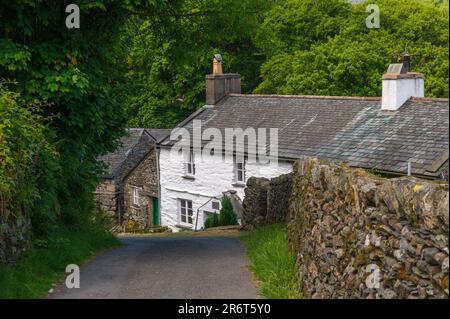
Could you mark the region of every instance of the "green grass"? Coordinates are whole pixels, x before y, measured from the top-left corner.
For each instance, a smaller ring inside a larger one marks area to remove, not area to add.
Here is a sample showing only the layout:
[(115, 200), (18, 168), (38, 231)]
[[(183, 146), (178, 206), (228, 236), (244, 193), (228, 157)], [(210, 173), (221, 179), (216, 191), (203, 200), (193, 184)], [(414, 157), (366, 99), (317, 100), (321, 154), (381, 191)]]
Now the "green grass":
[(46, 296), (53, 283), (57, 282), (65, 273), (65, 269), (68, 264), (75, 264), (79, 265), (99, 251), (111, 247), (120, 245), (120, 241), (111, 234), (104, 231), (94, 229), (71, 231), (66, 229), (57, 231), (50, 240), (35, 240), (32, 247), (27, 252), (23, 258), (14, 266), (10, 266), (0, 265), (0, 298), (42, 298)]
[(299, 276), (295, 266), (295, 259), (288, 247), (285, 226), (277, 224), (268, 226), (252, 231), (244, 233), (241, 237), (245, 245), (250, 262), (251, 269), (260, 283), (260, 293), (263, 297), (273, 299), (297, 299), (302, 297), (299, 288)]

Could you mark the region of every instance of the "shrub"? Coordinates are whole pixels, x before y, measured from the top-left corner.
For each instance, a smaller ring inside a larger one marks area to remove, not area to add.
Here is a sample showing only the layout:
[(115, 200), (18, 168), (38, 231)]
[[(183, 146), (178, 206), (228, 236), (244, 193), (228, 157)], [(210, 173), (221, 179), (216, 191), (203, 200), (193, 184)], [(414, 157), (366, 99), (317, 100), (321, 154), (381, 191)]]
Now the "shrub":
[(204, 225), (205, 229), (213, 227), (233, 225), (238, 225), (237, 217), (234, 211), (230, 198), (226, 196), (224, 196), (221, 201), (222, 207), (219, 214), (213, 214), (206, 219)]
[[(55, 147), (48, 141), (46, 134), (48, 128), (40, 112), (40, 104), (25, 103), (20, 95), (9, 90), (6, 82), (0, 80), (0, 224), (8, 224), (25, 216), (31, 216), (34, 236), (52, 232), (57, 210), (55, 206), (59, 168), (58, 157)], [(0, 228), (0, 239), (3, 232)]]
[(238, 224), (237, 219), (237, 217), (234, 211), (230, 198), (226, 196), (224, 196), (221, 201), (222, 207), (220, 211), (219, 221), (219, 225), (221, 226), (232, 225), (236, 225)]
[(215, 227), (219, 226), (219, 221), (218, 214), (213, 213), (215, 214), (210, 215), (205, 221), (204, 225), (205, 229), (213, 227)]

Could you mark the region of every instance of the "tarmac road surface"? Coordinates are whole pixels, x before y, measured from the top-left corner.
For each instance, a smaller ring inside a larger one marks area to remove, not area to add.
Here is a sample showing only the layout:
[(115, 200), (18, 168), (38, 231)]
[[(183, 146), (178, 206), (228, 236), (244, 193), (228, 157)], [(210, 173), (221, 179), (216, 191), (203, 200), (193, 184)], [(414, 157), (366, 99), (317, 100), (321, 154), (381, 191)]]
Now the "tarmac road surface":
[(94, 258), (80, 268), (80, 288), (67, 289), (64, 281), (56, 286), (53, 293), (49, 294), (49, 298), (80, 298), (84, 299), (115, 298), (175, 298), (186, 299), (209, 298), (258, 298), (257, 286), (252, 279), (252, 275), (248, 268), (248, 264), (243, 246), (239, 239), (221, 236), (201, 237), (188, 236), (184, 237), (178, 236), (159, 237), (153, 236), (133, 236), (129, 237), (121, 237), (122, 246), (108, 251)]

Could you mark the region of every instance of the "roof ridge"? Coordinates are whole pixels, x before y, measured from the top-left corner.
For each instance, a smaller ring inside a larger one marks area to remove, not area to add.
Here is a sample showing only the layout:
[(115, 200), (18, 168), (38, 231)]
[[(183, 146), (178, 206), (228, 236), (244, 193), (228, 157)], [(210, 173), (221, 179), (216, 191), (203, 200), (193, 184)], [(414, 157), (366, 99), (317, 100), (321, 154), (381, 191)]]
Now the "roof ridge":
[[(195, 111), (186, 118), (175, 127), (176, 128), (170, 129), (172, 133), (173, 129), (174, 130), (182, 128), (185, 125), (195, 118), (205, 110), (205, 106), (203, 106)], [(167, 134), (169, 135), (167, 136), (161, 140), (160, 140), (158, 144), (162, 144), (161, 145), (169, 138), (170, 141), (171, 134)]]
[(268, 94), (244, 94), (230, 93), (229, 96), (246, 97), (250, 98), (254, 97), (273, 98), (280, 98), (303, 99), (319, 99), (342, 100), (361, 100), (376, 101), (380, 101), (382, 97), (369, 97), (347, 96), (326, 96), (304, 95), (290, 95)]
[(133, 152), (135, 147), (139, 144), (143, 135), (145, 131), (147, 130), (143, 129), (142, 130), (139, 134), (134, 142), (128, 147), (127, 148), (125, 152), (125, 156), (123, 160), (119, 163), (118, 167), (121, 167), (123, 163), (125, 163)]
[(427, 97), (411, 97), (411, 100), (415, 101), (426, 102), (449, 102), (449, 98), (445, 98)]
[[(149, 136), (153, 139), (155, 143), (159, 143), (163, 140), (169, 135), (170, 135), (171, 129), (151, 128), (153, 129), (147, 129), (145, 130)], [(155, 133), (162, 133), (162, 136), (155, 136)]]

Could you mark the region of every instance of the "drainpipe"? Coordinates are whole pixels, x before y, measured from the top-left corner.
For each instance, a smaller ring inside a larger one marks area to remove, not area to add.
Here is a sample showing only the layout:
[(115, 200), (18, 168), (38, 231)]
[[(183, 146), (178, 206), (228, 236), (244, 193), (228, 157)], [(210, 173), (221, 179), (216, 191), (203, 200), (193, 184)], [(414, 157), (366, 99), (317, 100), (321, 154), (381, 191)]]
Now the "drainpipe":
[(121, 217), (122, 211), (120, 203), (120, 193), (116, 199), (116, 204), (118, 207), (118, 223), (119, 227), (122, 227), (121, 222)]
[(154, 147), (155, 149), (155, 153), (157, 170), (156, 175), (157, 173), (157, 188), (158, 196), (157, 200), (158, 202), (158, 206), (159, 214), (158, 219), (159, 226), (163, 226), (161, 224), (161, 196), (160, 177), (160, 163), (159, 158), (160, 154), (160, 150), (155, 143)]
[[(117, 193), (117, 197), (115, 198), (116, 202), (116, 207), (118, 211), (118, 224), (120, 230), (122, 226), (122, 211), (121, 200), (121, 196), (122, 194), (120, 190), (120, 186), (119, 185), (119, 190)], [(115, 184), (116, 186), (118, 185), (116, 184)]]

